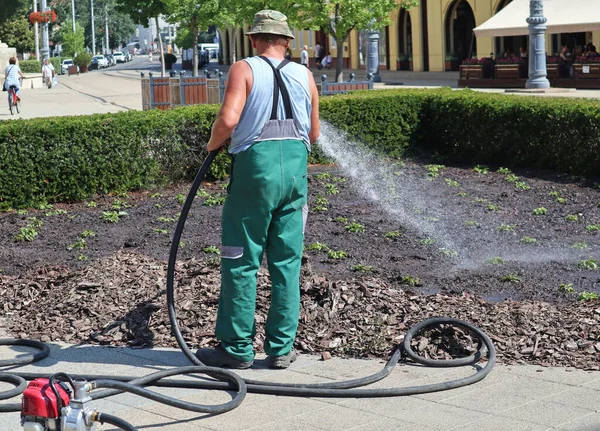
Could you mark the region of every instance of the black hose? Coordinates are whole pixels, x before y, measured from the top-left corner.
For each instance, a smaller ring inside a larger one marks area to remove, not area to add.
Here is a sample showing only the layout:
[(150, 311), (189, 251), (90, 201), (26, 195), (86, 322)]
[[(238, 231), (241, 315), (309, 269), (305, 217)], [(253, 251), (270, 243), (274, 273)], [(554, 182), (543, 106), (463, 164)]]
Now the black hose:
[(136, 427), (124, 420), (112, 415), (104, 413), (99, 412), (96, 416), (94, 421), (102, 424), (107, 423), (116, 426), (125, 431), (137, 431)]
[(11, 359), (0, 360), (0, 367), (3, 367), (17, 365), (24, 365), (39, 361), (45, 358), (49, 355), (50, 351), (49, 347), (45, 343), (36, 340), (22, 339), (0, 339), (0, 346), (22, 346), (34, 348), (40, 350), (34, 354), (27, 354)]

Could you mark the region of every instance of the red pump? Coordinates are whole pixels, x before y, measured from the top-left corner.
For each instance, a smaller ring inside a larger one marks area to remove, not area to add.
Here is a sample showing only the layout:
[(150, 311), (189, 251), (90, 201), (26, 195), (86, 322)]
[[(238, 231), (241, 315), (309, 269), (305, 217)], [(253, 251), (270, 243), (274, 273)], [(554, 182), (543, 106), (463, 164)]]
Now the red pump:
[[(60, 426), (58, 406), (56, 397), (49, 383), (49, 379), (45, 378), (38, 378), (30, 382), (23, 394), (21, 413), (21, 419), (24, 429), (29, 430), (58, 430)], [(69, 393), (62, 384), (56, 381), (55, 386), (60, 396), (63, 407), (68, 405), (70, 401)]]

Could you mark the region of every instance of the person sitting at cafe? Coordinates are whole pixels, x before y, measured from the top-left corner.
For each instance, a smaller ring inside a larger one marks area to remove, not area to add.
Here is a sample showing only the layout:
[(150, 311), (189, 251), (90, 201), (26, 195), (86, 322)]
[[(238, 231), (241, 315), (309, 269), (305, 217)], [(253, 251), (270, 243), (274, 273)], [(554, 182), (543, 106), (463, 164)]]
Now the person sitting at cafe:
[(561, 77), (567, 77), (572, 78), (573, 74), (573, 67), (567, 45), (562, 45), (561, 50), (559, 56), (561, 58), (561, 62), (559, 69)]
[(591, 43), (590, 42), (587, 46), (587, 50), (586, 57), (597, 57), (599, 54), (597, 52), (595, 45), (594, 45)]
[(520, 47), (520, 57), (522, 58), (526, 58), (528, 57), (526, 49), (524, 47)]

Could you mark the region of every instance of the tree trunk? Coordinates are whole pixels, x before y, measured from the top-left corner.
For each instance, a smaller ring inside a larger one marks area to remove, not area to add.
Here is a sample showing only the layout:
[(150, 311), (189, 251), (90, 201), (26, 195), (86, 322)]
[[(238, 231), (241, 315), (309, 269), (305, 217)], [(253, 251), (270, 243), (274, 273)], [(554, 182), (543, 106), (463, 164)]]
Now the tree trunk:
[(160, 55), (161, 65), (161, 76), (164, 77), (165, 75), (165, 68), (164, 53), (164, 49), (161, 35), (159, 26), (159, 22), (158, 15), (155, 19), (156, 28), (159, 44)]
[(196, 25), (192, 26), (193, 39), (194, 43), (193, 50), (193, 75), (194, 77), (198, 76), (198, 71), (199, 67), (198, 60), (199, 62), (198, 53), (198, 43), (199, 27)]
[(237, 60), (237, 37), (238, 29), (239, 28), (235, 27), (232, 29), (231, 48), (231, 64), (234, 64)]
[(344, 42), (342, 39), (341, 41), (336, 38), (335, 37), (337, 49), (337, 52), (336, 77), (335, 80), (337, 82), (342, 82), (343, 80), (343, 46)]

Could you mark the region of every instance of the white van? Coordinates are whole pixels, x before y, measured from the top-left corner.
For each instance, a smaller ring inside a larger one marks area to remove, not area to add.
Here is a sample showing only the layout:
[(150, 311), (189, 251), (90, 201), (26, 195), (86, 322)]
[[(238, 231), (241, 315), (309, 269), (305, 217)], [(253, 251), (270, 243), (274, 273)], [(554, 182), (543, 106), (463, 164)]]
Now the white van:
[(208, 50), (211, 59), (212, 58), (217, 58), (218, 56), (219, 48), (219, 44), (215, 43), (201, 43), (203, 44), (198, 44), (199, 50), (201, 52)]

